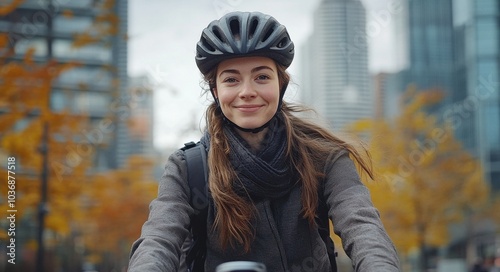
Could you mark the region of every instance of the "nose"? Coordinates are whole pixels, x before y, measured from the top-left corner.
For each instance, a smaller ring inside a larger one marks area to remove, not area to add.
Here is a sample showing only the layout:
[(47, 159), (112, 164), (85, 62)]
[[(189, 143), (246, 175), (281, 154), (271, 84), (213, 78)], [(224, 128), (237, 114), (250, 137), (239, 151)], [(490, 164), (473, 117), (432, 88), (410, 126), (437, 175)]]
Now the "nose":
[(239, 96), (242, 100), (243, 99), (255, 98), (257, 95), (257, 93), (254, 87), (251, 83), (251, 82), (248, 82), (248, 81), (243, 84), (239, 94)]

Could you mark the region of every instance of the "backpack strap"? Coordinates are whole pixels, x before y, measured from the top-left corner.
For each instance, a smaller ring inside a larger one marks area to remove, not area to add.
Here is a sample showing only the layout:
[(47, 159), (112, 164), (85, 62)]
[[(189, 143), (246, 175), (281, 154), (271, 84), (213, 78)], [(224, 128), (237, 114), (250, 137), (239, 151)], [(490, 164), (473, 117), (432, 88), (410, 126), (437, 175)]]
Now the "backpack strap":
[(332, 272), (337, 272), (338, 270), (337, 265), (336, 258), (338, 254), (335, 250), (335, 246), (333, 241), (330, 235), (330, 229), (328, 213), (328, 208), (325, 200), (322, 193), (318, 191), (318, 202), (316, 222), (318, 226), (318, 231), (322, 239), (326, 246), (328, 256), (330, 261)]
[(188, 184), (191, 191), (190, 203), (194, 210), (194, 214), (191, 219), (191, 228), (192, 242), (187, 252), (186, 259), (186, 263), (189, 271), (192, 272), (204, 271), (204, 266), (206, 255), (207, 223), (208, 205), (208, 190), (207, 183), (208, 177), (206, 151), (204, 146), (200, 143), (188, 142), (182, 149), (185, 153), (185, 158), (187, 165), (187, 170)]
[(207, 183), (208, 179), (207, 162), (207, 156), (205, 148), (201, 143), (187, 142), (182, 149), (185, 153), (185, 158), (187, 165), (188, 173), (187, 171), (189, 189), (191, 189), (190, 205), (194, 208), (196, 215), (205, 211), (208, 206), (208, 192)]

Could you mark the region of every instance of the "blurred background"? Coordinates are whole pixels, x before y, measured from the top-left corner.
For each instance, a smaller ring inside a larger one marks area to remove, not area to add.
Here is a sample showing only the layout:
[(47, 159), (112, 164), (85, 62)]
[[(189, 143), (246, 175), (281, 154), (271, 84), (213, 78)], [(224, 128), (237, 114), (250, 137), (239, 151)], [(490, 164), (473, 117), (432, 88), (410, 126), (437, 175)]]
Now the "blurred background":
[[(131, 244), (140, 234), (140, 229), (147, 217), (149, 203), (155, 196), (163, 165), (170, 154), (186, 142), (199, 140), (204, 127), (204, 108), (210, 103), (194, 61), (195, 45), (204, 27), (230, 10), (259, 11), (270, 14), (287, 27), (296, 48), (296, 57), (289, 70), (292, 80), (285, 99), (317, 109), (319, 120), (340, 135), (365, 141), (372, 155), (378, 179), (365, 182), (400, 255), (403, 271), (470, 272), (475, 265), (494, 271), (500, 267), (500, 141), (500, 4), (498, 0), (274, 0), (201, 0), (196, 2), (165, 0), (3, 0), (0, 5), (0, 150), (2, 184), (0, 192), (0, 271), (126, 271)], [(340, 238), (336, 237), (341, 271), (351, 271), (349, 258), (342, 251)]]

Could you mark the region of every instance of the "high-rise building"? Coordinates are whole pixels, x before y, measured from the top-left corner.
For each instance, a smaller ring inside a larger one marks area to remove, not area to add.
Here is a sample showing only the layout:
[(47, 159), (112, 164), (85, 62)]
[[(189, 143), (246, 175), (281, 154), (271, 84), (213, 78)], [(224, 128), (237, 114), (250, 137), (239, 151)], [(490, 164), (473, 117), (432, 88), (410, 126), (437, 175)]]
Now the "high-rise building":
[(364, 5), (358, 0), (323, 0), (314, 12), (313, 33), (304, 46), (302, 62), (303, 79), (305, 92), (302, 98), (303, 102), (317, 110), (319, 114), (326, 119), (334, 130), (340, 130), (345, 126), (359, 119), (373, 117), (374, 97), (370, 85), (370, 79), (368, 67), (367, 35), (365, 29), (366, 18)]
[[(409, 0), (408, 4), (409, 32), (410, 78), (411, 82), (416, 85), (417, 89), (421, 90), (437, 88), (443, 90), (446, 94), (442, 105), (448, 104), (452, 101), (454, 92), (453, 84), (454, 52), (452, 5), (452, 0), (442, 0), (438, 1), (430, 0)], [(438, 106), (434, 112), (440, 112), (441, 110)]]
[[(58, 112), (68, 110), (73, 114), (83, 114), (88, 115), (93, 125), (88, 131), (82, 131), (81, 139), (95, 147), (94, 162), (98, 171), (122, 166), (129, 152), (127, 125), (128, 110), (127, 63), (127, 43), (126, 39), (128, 14), (128, 1), (85, 0), (71, 1), (41, 0), (26, 0), (12, 11), (0, 18), (0, 33), (7, 33), (9, 44), (14, 50), (14, 55), (9, 57), (13, 61), (19, 61), (23, 59), (28, 49), (34, 49), (34, 62), (43, 63), (53, 60), (59, 63), (76, 62), (80, 65), (62, 73), (52, 84), (50, 102), (51, 111)], [(103, 119), (106, 123), (106, 130), (102, 129)], [(80, 47), (74, 44), (80, 42)]]
[(479, 157), (485, 171), (485, 177), (490, 183), (492, 189), (500, 192), (500, 3), (496, 0), (488, 0), (480, 1), (464, 0), (455, 2), (454, 13), (454, 21), (456, 37), (456, 46), (457, 58), (456, 63), (457, 95), (456, 103), (449, 108), (447, 117), (451, 120), (467, 147)]

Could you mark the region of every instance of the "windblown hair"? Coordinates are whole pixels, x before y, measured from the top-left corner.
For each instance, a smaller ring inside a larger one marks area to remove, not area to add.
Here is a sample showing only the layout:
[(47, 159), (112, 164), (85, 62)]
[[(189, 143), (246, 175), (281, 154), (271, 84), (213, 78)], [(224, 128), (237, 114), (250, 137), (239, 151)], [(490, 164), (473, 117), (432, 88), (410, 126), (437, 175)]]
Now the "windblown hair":
[[(370, 158), (366, 149), (360, 149), (336, 136), (327, 129), (305, 119), (299, 117), (295, 114), (309, 109), (301, 106), (292, 106), (284, 102), (279, 113), (284, 121), (287, 135), (287, 150), (286, 155), (293, 166), (302, 187), (301, 197), (303, 217), (307, 219), (312, 227), (315, 225), (316, 210), (318, 203), (318, 195), (319, 183), (325, 176), (323, 172), (326, 158), (334, 151), (347, 150), (361, 169), (373, 179), (373, 173)], [(228, 140), (223, 130), (224, 123), (221, 108), (214, 102), (207, 108), (206, 117), (207, 128), (210, 135), (210, 148), (208, 158), (209, 172), (209, 187), (216, 209), (215, 221), (212, 231), (218, 231), (221, 247), (226, 248), (229, 244), (233, 247), (237, 244), (241, 244), (247, 253), (249, 250), (255, 234), (251, 222), (256, 212), (255, 207), (250, 201), (236, 194), (233, 189), (233, 184), (237, 179), (237, 175), (229, 162), (230, 146)], [(288, 85), (290, 78), (284, 67), (276, 63), (281, 90)], [(216, 69), (206, 74), (204, 78), (211, 91), (215, 86)]]

